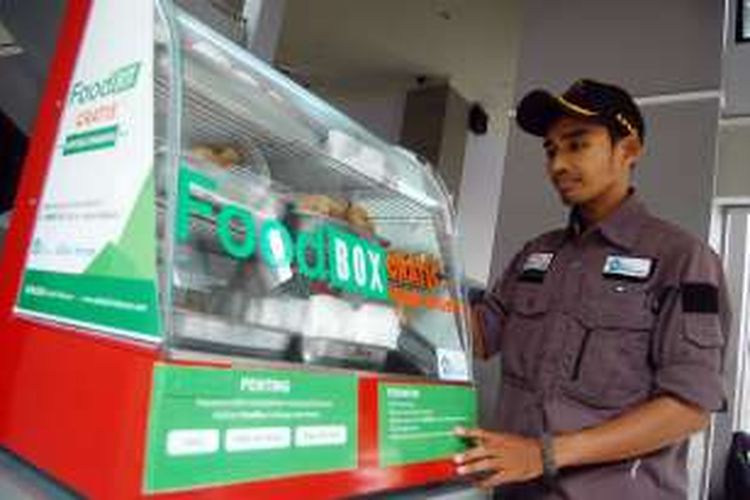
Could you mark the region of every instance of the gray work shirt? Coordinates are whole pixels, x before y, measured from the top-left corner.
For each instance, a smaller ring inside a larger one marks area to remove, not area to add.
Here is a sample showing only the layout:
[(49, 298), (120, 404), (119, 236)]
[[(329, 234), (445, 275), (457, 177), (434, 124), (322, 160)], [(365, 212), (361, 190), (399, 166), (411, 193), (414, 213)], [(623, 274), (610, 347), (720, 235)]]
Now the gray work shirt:
[[(485, 344), (489, 353), (502, 352), (502, 385), (498, 412), (501, 431), (536, 437), (545, 431), (556, 435), (599, 425), (659, 395), (670, 395), (710, 411), (720, 410), (724, 404), (722, 362), (729, 322), (729, 309), (721, 262), (708, 246), (676, 226), (650, 215), (633, 194), (608, 219), (582, 233), (573, 221), (567, 229), (551, 232), (531, 241), (513, 260), (502, 279), (487, 293), (477, 310), (485, 326)], [(503, 498), (672, 500), (686, 498), (687, 473), (686, 469), (687, 441), (649, 455), (612, 464), (562, 470), (555, 489), (532, 483), (509, 489)]]

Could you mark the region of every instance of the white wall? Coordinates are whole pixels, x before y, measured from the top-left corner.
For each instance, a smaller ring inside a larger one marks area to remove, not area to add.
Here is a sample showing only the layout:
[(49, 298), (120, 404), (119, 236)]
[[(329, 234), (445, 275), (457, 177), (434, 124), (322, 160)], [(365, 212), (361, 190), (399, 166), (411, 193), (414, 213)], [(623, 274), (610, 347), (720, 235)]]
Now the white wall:
[(489, 277), (503, 174), (506, 139), (492, 126), (487, 134), (479, 136), (468, 131), (463, 173), (458, 206), (458, 221), (461, 239), (461, 249), (465, 263), (465, 272), (468, 277), (481, 283), (486, 283)]

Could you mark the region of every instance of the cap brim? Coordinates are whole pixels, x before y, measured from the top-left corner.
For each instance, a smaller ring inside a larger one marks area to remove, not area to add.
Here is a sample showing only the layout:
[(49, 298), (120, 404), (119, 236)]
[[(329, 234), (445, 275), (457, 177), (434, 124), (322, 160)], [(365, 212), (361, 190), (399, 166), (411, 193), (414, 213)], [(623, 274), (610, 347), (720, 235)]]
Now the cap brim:
[(577, 111), (565, 105), (554, 95), (544, 90), (534, 90), (529, 93), (522, 99), (517, 108), (516, 113), (516, 120), (519, 126), (525, 131), (533, 135), (542, 137), (546, 135), (551, 125), (561, 117), (566, 116), (581, 118), (590, 118), (591, 116)]

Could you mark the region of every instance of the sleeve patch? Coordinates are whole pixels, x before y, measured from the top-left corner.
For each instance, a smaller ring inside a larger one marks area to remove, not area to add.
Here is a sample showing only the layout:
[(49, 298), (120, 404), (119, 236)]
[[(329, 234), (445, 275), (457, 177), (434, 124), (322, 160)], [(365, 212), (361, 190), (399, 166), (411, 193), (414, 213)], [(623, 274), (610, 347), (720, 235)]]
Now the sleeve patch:
[(547, 272), (543, 272), (529, 269), (530, 270), (525, 270), (521, 273), (519, 275), (517, 279), (522, 282), (543, 283)]
[(695, 313), (718, 314), (719, 310), (719, 304), (718, 289), (716, 286), (706, 283), (684, 283), (681, 288), (682, 308), (684, 313)]

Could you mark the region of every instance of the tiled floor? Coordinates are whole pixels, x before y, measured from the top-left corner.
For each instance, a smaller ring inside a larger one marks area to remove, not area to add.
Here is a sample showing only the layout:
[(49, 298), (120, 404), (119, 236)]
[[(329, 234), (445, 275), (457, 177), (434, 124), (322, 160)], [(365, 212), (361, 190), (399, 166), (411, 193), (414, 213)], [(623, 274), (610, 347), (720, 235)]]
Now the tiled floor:
[[(14, 455), (0, 448), (0, 500), (78, 500), (82, 498), (56, 484), (46, 476), (37, 470), (21, 461)], [(453, 485), (431, 488), (427, 490), (413, 491), (399, 494), (395, 493), (390, 493), (382, 497), (391, 500), (480, 500), (488, 498), (485, 493), (462, 486)]]
[(57, 485), (42, 473), (18, 460), (15, 456), (0, 448), (0, 499), (5, 500), (78, 500), (79, 497)]

